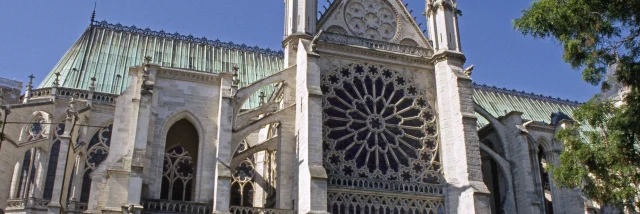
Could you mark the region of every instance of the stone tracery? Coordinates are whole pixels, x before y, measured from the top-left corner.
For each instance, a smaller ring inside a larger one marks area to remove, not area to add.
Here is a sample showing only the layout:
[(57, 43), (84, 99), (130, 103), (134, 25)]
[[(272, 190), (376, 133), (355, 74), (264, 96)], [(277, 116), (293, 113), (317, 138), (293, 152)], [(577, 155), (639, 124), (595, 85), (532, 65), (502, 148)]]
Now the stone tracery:
[[(352, 64), (337, 69), (325, 75), (322, 82), (322, 90), (325, 95), (323, 102), (325, 167), (331, 178), (349, 178), (375, 180), (386, 184), (380, 185), (376, 188), (397, 189), (395, 183), (411, 183), (438, 187), (442, 180), (439, 158), (439, 147), (437, 137), (437, 127), (435, 113), (428, 103), (422, 91), (400, 72), (376, 64)], [(441, 189), (420, 187), (409, 191), (433, 194), (442, 194)], [(363, 187), (360, 182), (347, 182), (346, 186)], [(330, 185), (345, 185), (345, 183), (328, 181)]]
[(353, 34), (370, 39), (382, 40), (389, 41), (395, 36), (399, 26), (396, 13), (392, 6), (387, 2), (383, 0), (351, 0), (346, 4), (345, 13), (345, 21)]

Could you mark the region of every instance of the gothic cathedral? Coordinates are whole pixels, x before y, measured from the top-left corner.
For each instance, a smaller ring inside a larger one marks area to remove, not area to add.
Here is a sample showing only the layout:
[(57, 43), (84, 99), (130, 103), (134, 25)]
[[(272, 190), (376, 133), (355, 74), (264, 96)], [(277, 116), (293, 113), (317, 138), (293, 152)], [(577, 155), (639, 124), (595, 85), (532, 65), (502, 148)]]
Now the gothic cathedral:
[(598, 206), (583, 198), (578, 190), (557, 187), (544, 168), (557, 162), (563, 144), (554, 138), (556, 132), (572, 125), (572, 112), (581, 103), (475, 83), (471, 79), (472, 67), (466, 67), (458, 29), (459, 11), (455, 0), (424, 0), (428, 36), (423, 33), (401, 0), (335, 0), (318, 16), (318, 0), (284, 0), (285, 14), (283, 50), (279, 51), (98, 21), (94, 20), (42, 82), (36, 86), (30, 81), (22, 97), (11, 99), (0, 92), (4, 134), (0, 155), (0, 208), (6, 213), (148, 213), (319, 214), (382, 213), (386, 214), (497, 213), (600, 213)]

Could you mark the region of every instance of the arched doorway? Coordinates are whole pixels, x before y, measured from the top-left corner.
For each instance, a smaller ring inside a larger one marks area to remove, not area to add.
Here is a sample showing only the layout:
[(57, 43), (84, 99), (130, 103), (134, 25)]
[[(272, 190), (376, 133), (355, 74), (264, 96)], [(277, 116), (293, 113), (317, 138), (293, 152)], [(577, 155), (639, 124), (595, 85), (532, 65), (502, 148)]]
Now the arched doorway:
[(161, 199), (184, 201), (192, 201), (194, 197), (196, 167), (196, 163), (198, 159), (198, 153), (199, 135), (194, 125), (186, 119), (182, 119), (173, 124), (167, 133), (164, 159), (163, 166), (163, 171), (161, 191)]

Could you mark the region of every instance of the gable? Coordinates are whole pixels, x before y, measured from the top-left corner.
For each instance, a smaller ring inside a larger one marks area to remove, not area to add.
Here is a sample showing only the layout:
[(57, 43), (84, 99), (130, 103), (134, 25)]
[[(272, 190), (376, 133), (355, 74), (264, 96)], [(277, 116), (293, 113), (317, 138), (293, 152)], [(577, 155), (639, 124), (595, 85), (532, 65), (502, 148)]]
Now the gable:
[(407, 9), (400, 0), (343, 0), (333, 2), (318, 22), (318, 28), (328, 32), (338, 33), (348, 35), (371, 39), (427, 48), (431, 49), (426, 38)]

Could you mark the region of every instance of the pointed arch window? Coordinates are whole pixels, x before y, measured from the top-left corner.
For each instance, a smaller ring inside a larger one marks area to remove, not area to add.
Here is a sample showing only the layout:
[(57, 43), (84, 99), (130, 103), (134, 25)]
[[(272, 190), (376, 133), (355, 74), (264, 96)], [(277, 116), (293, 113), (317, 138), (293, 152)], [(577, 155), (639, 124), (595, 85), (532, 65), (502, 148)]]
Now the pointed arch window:
[(92, 136), (88, 146), (85, 158), (85, 168), (83, 176), (82, 191), (81, 190), (80, 202), (84, 203), (88, 202), (91, 188), (91, 180), (90, 175), (97, 167), (101, 163), (106, 159), (109, 153), (110, 143), (113, 125), (112, 124), (102, 128)]
[[(243, 161), (235, 168), (232, 174), (231, 195), (230, 202), (232, 206), (236, 206), (253, 207), (254, 181), (255, 160), (254, 156), (250, 156)], [(247, 141), (243, 141), (236, 150), (235, 154), (237, 154), (248, 149)]]
[(545, 169), (549, 166), (547, 166), (549, 163), (544, 153), (544, 149), (541, 145), (538, 148), (538, 160), (539, 168), (540, 172), (539, 173), (542, 186), (542, 190), (544, 203), (545, 211), (548, 214), (553, 214), (553, 205), (552, 201), (549, 175), (547, 171)]
[(40, 152), (38, 148), (32, 148), (27, 150), (24, 154), (17, 187), (18, 191), (14, 197), (17, 198), (25, 198), (29, 197), (29, 194), (32, 193), (37, 171), (36, 168), (37, 163), (40, 157)]
[(172, 125), (167, 134), (165, 147), (167, 148), (164, 157), (160, 199), (183, 201), (190, 201), (194, 200), (195, 188), (196, 163), (198, 158), (199, 136), (195, 127), (188, 119), (181, 119)]
[(163, 179), (161, 197), (167, 199), (172, 200), (191, 201), (192, 188), (194, 175), (194, 165), (193, 159), (189, 153), (183, 146), (175, 146), (167, 151), (164, 158)]
[(65, 125), (64, 123), (60, 123), (56, 128), (54, 135), (54, 139), (51, 147), (47, 170), (47, 173), (45, 182), (45, 186), (43, 194), (43, 199), (47, 200), (51, 200), (57, 167), (60, 149), (61, 140), (60, 137), (64, 131)]

